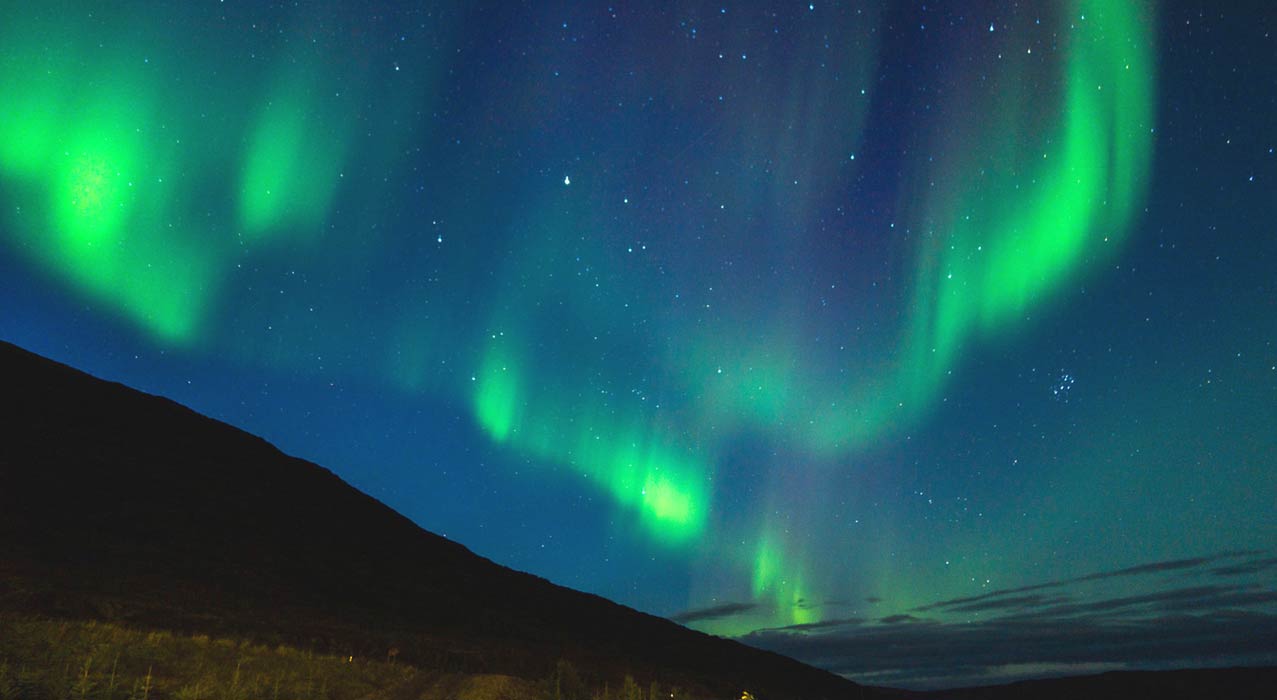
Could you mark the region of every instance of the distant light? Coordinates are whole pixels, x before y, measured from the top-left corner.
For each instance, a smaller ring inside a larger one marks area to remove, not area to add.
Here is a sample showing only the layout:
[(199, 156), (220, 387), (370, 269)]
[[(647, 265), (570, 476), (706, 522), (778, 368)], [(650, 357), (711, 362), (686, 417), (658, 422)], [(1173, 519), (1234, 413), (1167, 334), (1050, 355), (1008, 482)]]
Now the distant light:
[(565, 176), (563, 182), (564, 185), (567, 186), (571, 184), (570, 176)]

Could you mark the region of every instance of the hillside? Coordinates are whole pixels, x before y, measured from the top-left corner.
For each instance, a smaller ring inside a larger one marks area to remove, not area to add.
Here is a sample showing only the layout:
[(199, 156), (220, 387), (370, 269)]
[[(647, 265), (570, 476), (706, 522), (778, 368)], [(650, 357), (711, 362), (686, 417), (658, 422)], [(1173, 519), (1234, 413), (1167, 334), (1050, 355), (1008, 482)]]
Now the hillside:
[(287, 644), (321, 653), (400, 661), (449, 673), (498, 674), (539, 680), (552, 673), (561, 659), (569, 661), (588, 683), (617, 683), (625, 674), (704, 695), (735, 698), (746, 688), (761, 698), (860, 697), (866, 690), (839, 677), (774, 654), (715, 637), (502, 567), (420, 527), (316, 465), (285, 455), (265, 441), (169, 401), (91, 376), (0, 342), (0, 384), (6, 388), (0, 416), (6, 438), (0, 441), (0, 611), (248, 639), (266, 645)]

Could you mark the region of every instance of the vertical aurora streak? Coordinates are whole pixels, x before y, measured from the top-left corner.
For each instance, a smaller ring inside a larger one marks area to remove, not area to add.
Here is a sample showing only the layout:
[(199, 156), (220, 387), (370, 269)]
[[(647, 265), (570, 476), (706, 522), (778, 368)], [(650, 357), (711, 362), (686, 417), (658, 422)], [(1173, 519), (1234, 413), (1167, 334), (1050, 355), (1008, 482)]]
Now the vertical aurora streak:
[(317, 61), (310, 67), (293, 68), (300, 75), (281, 81), (282, 85), (269, 90), (266, 102), (254, 124), (245, 156), (239, 211), (243, 229), (256, 238), (288, 228), (313, 231), (328, 218), (332, 200), (341, 178), (342, 149), (347, 139), (340, 124), (341, 106), (336, 100), (319, 98), (320, 86), (310, 84), (319, 80), (325, 68)]
[[(962, 189), (946, 193), (929, 204), (926, 222), (935, 232), (921, 256), (927, 263), (919, 270), (911, 344), (911, 364), (921, 369), (910, 394), (916, 398), (930, 395), (972, 337), (989, 336), (1021, 322), (1026, 310), (1045, 302), (1068, 281), (1113, 257), (1128, 229), (1135, 205), (1141, 198), (1151, 157), (1153, 100), (1150, 21), (1138, 8), (1122, 3), (1077, 2), (1062, 19), (1072, 24), (1066, 40), (1061, 104), (1046, 138), (1035, 132), (1028, 118), (1015, 119), (1021, 110), (1007, 109), (992, 121), (993, 128), (973, 138), (977, 147), (957, 160), (970, 161), (942, 179), (957, 183), (965, 173), (981, 173)], [(1022, 144), (1044, 144), (1039, 161), (1037, 151)], [(985, 105), (974, 113), (994, 112), (995, 105)]]

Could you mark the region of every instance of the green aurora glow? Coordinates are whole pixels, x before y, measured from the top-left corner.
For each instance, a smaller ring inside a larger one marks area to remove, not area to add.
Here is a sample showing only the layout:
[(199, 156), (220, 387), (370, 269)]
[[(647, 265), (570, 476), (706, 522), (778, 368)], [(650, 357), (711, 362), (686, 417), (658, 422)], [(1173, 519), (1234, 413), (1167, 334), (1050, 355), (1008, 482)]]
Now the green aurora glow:
[[(354, 375), (396, 390), (459, 402), (497, 450), (580, 478), (661, 547), (708, 556), (738, 575), (729, 588), (765, 604), (765, 613), (705, 627), (720, 633), (818, 621), (828, 614), (816, 603), (842, 572), (821, 564), (809, 533), (785, 523), (795, 504), (765, 497), (758, 516), (731, 517), (716, 496), (731, 443), (743, 434), (764, 435), (816, 464), (856, 464), (866, 450), (915, 429), (936, 406), (968, 355), (1020, 330), (1115, 258), (1142, 206), (1152, 155), (1154, 50), (1151, 13), (1135, 2), (1075, 0), (1047, 18), (1060, 37), (1050, 57), (1013, 50), (1012, 38), (997, 34), (974, 68), (989, 80), (946, 98), (960, 119), (933, 128), (934, 158), (906, 160), (897, 228), (910, 231), (895, 327), (865, 342), (849, 330), (832, 331), (854, 356), (835, 371), (794, 315), (790, 280), (742, 282), (740, 306), (703, 319), (709, 292), (672, 296), (659, 280), (679, 276), (679, 254), (641, 271), (620, 262), (615, 241), (587, 236), (617, 223), (608, 213), (579, 213), (572, 202), (641, 199), (622, 177), (572, 162), (557, 163), (525, 192), (501, 192), (503, 229), (474, 212), (450, 211), (442, 226), (423, 210), (486, 184), (479, 176), (417, 176), (409, 154), (435, 136), (428, 116), (449, 108), (439, 76), (465, 66), (443, 49), (415, 56), (416, 78), (399, 85), (367, 85), (367, 76), (391, 63), (389, 48), (364, 62), (332, 57), (351, 41), (320, 18), (297, 24), (315, 43), (262, 40), (266, 49), (252, 68), (226, 69), (215, 47), (235, 32), (197, 40), (204, 51), (184, 51), (166, 29), (174, 19), (144, 11), (89, 18), (76, 12), (44, 18), (14, 5), (0, 13), (0, 179), (7, 202), (3, 231), (6, 250), (143, 331), (157, 347), (217, 353), (306, 375), (314, 357), (348, 354), (370, 358)], [(869, 19), (841, 84), (783, 79), (783, 120), (838, 110), (837, 143), (853, 148), (866, 142), (873, 91), (860, 89), (879, 63), (876, 17)], [(768, 145), (777, 174), (807, 189), (785, 193), (778, 218), (801, 221), (817, 210), (818, 183), (867, 160), (824, 162), (825, 139), (814, 129)], [(399, 301), (374, 319), (362, 290), (376, 286), (386, 261), (458, 242), (468, 246), (464, 259), (412, 258), (419, 270), (381, 295)], [(329, 286), (305, 299), (244, 282), (251, 268), (302, 269)], [(534, 133), (562, 116), (535, 86), (502, 88), (501, 104), (529, 111)], [(280, 309), (326, 311), (332, 333), (266, 320)], [(400, 176), (421, 185), (400, 196), (420, 208), (394, 215), (376, 204)], [(737, 135), (710, 122), (675, 157)], [(777, 197), (740, 185), (742, 207), (768, 208)], [(441, 287), (466, 300), (464, 309), (443, 309)], [(461, 140), (448, 135), (432, 148), (450, 157)], [(391, 241), (385, 230), (411, 228), (415, 242)], [(918, 601), (903, 591), (890, 604), (902, 612)]]

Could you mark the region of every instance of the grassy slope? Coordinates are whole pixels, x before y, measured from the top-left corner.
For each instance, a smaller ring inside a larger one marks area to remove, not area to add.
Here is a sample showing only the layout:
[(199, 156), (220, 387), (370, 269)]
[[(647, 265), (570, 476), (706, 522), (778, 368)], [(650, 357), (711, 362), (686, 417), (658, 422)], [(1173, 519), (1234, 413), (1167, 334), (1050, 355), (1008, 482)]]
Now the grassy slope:
[(363, 698), (405, 682), (415, 672), (411, 667), (385, 661), (323, 655), (284, 646), (272, 647), (229, 639), (212, 639), (203, 635), (185, 636), (162, 631), (145, 631), (97, 622), (72, 622), (3, 615), (0, 619), (0, 698), (94, 698), (100, 700), (225, 698), (229, 699)]
[(282, 645), (270, 646), (242, 640), (136, 629), (99, 622), (75, 622), (6, 615), (0, 617), (0, 700), (88, 699), (99, 700), (370, 700), (536, 700), (553, 697), (553, 678), (536, 684), (509, 676), (490, 674), (463, 675), (424, 670), (390, 660), (328, 655)]

